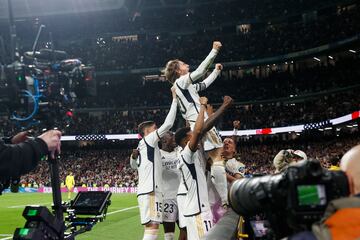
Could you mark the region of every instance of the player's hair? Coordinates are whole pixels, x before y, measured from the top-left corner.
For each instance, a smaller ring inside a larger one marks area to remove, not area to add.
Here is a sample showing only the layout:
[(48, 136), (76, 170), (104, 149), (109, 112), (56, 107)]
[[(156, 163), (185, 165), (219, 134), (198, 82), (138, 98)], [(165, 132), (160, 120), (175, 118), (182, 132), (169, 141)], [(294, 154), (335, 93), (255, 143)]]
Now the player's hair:
[(147, 121), (140, 123), (138, 126), (138, 131), (141, 136), (144, 137), (144, 130), (149, 127), (150, 127), (156, 123), (153, 121)]
[(161, 143), (164, 143), (165, 141), (166, 136), (169, 135), (171, 138), (173, 136), (173, 132), (169, 131), (168, 131), (164, 133), (160, 140)]
[(179, 73), (177, 71), (179, 68), (179, 59), (175, 59), (167, 62), (165, 69), (162, 71), (168, 81), (172, 84), (174, 83), (176, 79), (180, 77)]
[(187, 133), (191, 131), (191, 128), (189, 127), (185, 127), (178, 129), (175, 134), (175, 140), (176, 144), (180, 146), (182, 141), (187, 135)]

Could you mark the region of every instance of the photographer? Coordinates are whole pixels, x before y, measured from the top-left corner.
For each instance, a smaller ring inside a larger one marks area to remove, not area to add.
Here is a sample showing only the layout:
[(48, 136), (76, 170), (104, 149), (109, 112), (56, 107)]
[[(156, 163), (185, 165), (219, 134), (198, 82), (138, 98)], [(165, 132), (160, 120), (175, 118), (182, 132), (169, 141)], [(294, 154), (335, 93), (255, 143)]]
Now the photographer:
[(308, 159), (307, 158), (307, 156), (303, 151), (299, 150), (295, 150), (290, 149), (286, 150), (281, 150), (274, 158), (273, 163), (276, 170), (275, 173), (279, 173), (285, 171), (286, 168), (290, 165), (299, 161)]
[(346, 173), (349, 183), (350, 196), (349, 197), (337, 199), (330, 202), (324, 214), (324, 218), (318, 223), (312, 225), (312, 232), (304, 232), (296, 235), (290, 238), (291, 240), (318, 239), (320, 240), (325, 239), (347, 239), (351, 240), (360, 238), (360, 145), (357, 145), (350, 150), (341, 158), (340, 169)]
[(0, 193), (2, 192), (2, 188), (6, 188), (9, 183), (10, 178), (18, 178), (22, 175), (29, 172), (35, 168), (40, 160), (50, 152), (53, 159), (56, 152), (60, 153), (60, 142), (61, 132), (56, 130), (51, 130), (46, 132), (34, 139), (30, 139), (28, 136), (28, 132), (21, 132), (13, 137), (11, 138), (3, 138), (0, 142)]

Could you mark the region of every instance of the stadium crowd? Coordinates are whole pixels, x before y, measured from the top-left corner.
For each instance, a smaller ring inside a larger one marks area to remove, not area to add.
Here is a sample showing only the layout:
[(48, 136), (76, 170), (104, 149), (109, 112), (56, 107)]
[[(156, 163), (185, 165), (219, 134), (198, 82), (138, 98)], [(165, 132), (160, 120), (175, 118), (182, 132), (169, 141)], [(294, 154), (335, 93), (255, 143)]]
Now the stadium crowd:
[[(281, 149), (288, 149), (301, 150), (305, 152), (309, 158), (319, 159), (325, 169), (331, 167), (331, 159), (335, 158), (340, 159), (344, 153), (354, 146), (360, 143), (360, 137), (358, 133), (337, 138), (329, 137), (322, 137), (310, 139), (308, 138), (284, 141), (280, 138), (272, 139), (266, 138), (262, 139), (256, 138), (240, 138), (238, 142), (237, 158), (245, 165), (245, 174), (250, 175), (267, 174), (274, 173), (273, 158)], [(107, 149), (97, 150), (96, 146), (88, 147), (79, 150), (71, 151), (65, 149), (61, 155), (60, 168), (60, 176), (63, 181), (70, 171), (74, 174), (76, 186), (84, 186), (91, 187), (108, 185), (111, 187), (132, 187), (137, 186), (138, 180), (138, 175), (136, 170), (131, 169), (129, 162), (129, 158), (131, 151), (131, 147), (135, 147), (130, 145), (126, 149)], [(21, 178), (21, 185), (34, 187), (50, 186), (50, 180), (48, 163), (43, 160), (34, 171), (26, 175)]]
[[(131, 169), (127, 160), (130, 154), (130, 150), (90, 150), (82, 149), (84, 150), (66, 151), (61, 155), (60, 168), (60, 179), (64, 182), (67, 175), (72, 172), (75, 177), (76, 186), (98, 187), (107, 185), (113, 187), (134, 187), (137, 185), (138, 177), (137, 172)], [(50, 183), (49, 167), (47, 161), (42, 161), (35, 171), (23, 177), (22, 178), (20, 184), (26, 186), (38, 187), (45, 186), (51, 186)]]
[[(241, 129), (248, 129), (272, 127), (280, 127), (299, 124), (317, 122), (331, 119), (351, 113), (360, 109), (358, 78), (360, 74), (358, 67), (360, 60), (349, 52), (347, 57), (337, 59), (334, 63), (320, 64), (310, 67), (295, 68), (294, 71), (277, 69), (272, 70), (265, 76), (257, 76), (254, 70), (240, 72), (226, 71), (207, 89), (200, 94), (208, 97), (215, 110), (223, 94), (226, 93), (234, 98), (236, 103), (231, 111), (225, 115), (218, 125), (220, 130), (231, 130), (233, 119), (240, 119), (242, 123)], [(147, 81), (139, 80), (135, 75), (124, 80), (119, 79), (105, 80), (99, 77), (98, 96), (77, 99), (74, 115), (70, 118), (64, 115), (62, 121), (69, 121), (69, 127), (65, 130), (65, 134), (98, 134), (137, 133), (137, 125), (143, 121), (151, 119), (158, 123), (162, 122), (166, 114), (170, 97), (169, 83), (161, 81)], [(5, 136), (9, 136), (21, 130), (19, 122), (9, 120), (11, 115), (10, 110), (6, 111), (4, 106), (0, 120), (1, 127), (0, 133)], [(35, 126), (39, 131), (43, 128), (42, 124)], [(179, 121), (174, 126), (179, 126), (183, 123)], [(90, 110), (97, 107), (97, 110)]]

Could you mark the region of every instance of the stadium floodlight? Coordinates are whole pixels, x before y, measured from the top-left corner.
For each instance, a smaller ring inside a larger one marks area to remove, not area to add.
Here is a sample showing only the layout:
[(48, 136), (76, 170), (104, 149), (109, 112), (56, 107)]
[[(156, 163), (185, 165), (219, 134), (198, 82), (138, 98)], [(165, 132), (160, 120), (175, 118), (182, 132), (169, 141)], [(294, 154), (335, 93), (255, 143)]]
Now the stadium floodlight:
[(357, 53), (357, 51), (350, 49), (349, 52), (353, 53)]
[(328, 58), (332, 60), (333, 60), (333, 57), (329, 55)]
[(313, 59), (319, 62), (321, 61), (319, 58), (315, 57), (313, 57)]

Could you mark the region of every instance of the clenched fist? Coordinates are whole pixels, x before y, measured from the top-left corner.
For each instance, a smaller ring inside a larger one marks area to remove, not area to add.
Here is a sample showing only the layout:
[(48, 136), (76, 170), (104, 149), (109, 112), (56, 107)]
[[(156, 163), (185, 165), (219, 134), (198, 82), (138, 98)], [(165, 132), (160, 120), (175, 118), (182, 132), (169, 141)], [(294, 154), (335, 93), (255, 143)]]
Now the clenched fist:
[(137, 149), (133, 149), (132, 152), (131, 156), (132, 156), (133, 159), (137, 159), (139, 155), (139, 151)]
[(213, 44), (213, 49), (215, 49), (219, 51), (221, 49), (222, 45), (220, 41), (214, 41)]
[(234, 122), (233, 120), (233, 125), (234, 129), (235, 129), (239, 130), (240, 128), (240, 121), (239, 120), (235, 120)]
[(201, 102), (199, 103), (206, 106), (208, 101), (209, 100), (205, 97), (200, 97), (199, 101)]
[(229, 96), (224, 96), (223, 100), (223, 104), (227, 106), (231, 106), (233, 102), (233, 99)]

